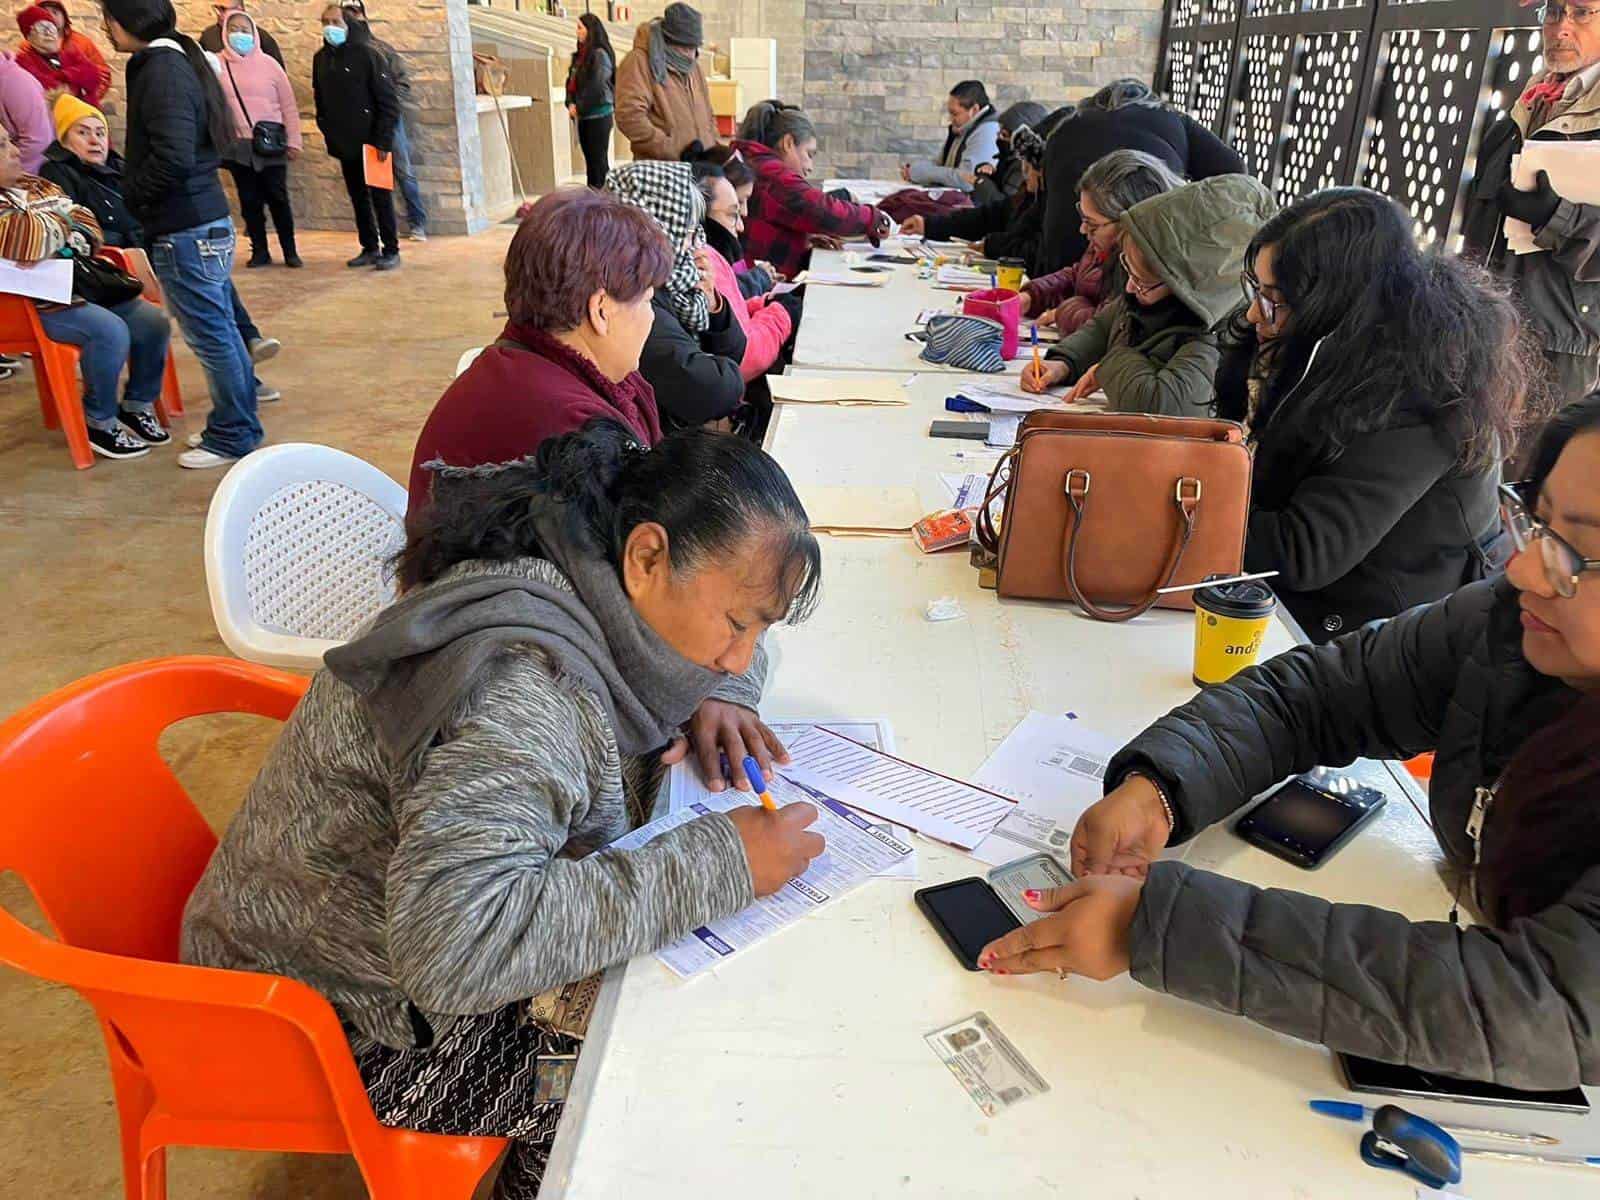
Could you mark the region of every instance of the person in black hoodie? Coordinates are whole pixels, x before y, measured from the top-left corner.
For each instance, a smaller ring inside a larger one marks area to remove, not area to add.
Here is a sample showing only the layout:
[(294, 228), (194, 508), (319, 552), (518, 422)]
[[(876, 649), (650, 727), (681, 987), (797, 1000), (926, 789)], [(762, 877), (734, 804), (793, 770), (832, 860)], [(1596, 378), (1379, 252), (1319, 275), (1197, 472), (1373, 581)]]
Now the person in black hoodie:
[(1045, 202), (1041, 243), (1043, 250), (1037, 275), (1057, 270), (1079, 260), (1087, 247), (1076, 206), (1081, 175), (1088, 167), (1113, 150), (1125, 148), (1145, 151), (1191, 182), (1216, 175), (1245, 173), (1242, 160), (1236, 151), (1186, 114), (1165, 107), (1140, 80), (1124, 79), (1112, 83), (1079, 103), (1077, 110), (1056, 126), (1047, 143), (1044, 162)]
[(975, 205), (986, 205), (998, 199), (1016, 196), (1022, 190), (1025, 180), (1023, 161), (1014, 151), (1012, 139), (1018, 128), (1028, 127), (1038, 132), (1049, 114), (1044, 106), (1032, 101), (1018, 101), (999, 113), (999, 156), (994, 164), (979, 166), (975, 172), (976, 179), (971, 195)]
[(392, 189), (369, 187), (365, 180), (364, 147), (371, 145), (383, 161), (390, 157), (400, 110), (398, 94), (384, 56), (373, 46), (368, 26), (363, 22), (348, 22), (339, 4), (330, 4), (321, 15), (324, 44), (313, 57), (312, 75), (316, 120), (330, 155), (340, 163), (356, 223), (362, 251), (346, 265), (389, 270), (401, 265)]
[(981, 242), (984, 255), (991, 258), (1014, 257), (1024, 259), (1030, 275), (1041, 275), (1041, 239), (1044, 209), (1042, 163), (1046, 144), (1043, 137), (1025, 124), (1009, 135), (1009, 152), (1021, 166), (1023, 183), (1016, 195), (998, 195), (986, 202), (940, 214), (908, 217), (901, 227), (903, 235), (921, 235), (936, 242), (959, 238)]
[(1407, 215), (1392, 200), (1366, 188), (1331, 188), (1298, 201), (1264, 224), (1246, 250), (1243, 288), (1250, 305), (1227, 323), (1216, 381), (1217, 415), (1246, 423), (1255, 453), (1244, 570), (1280, 572), (1272, 587), (1309, 638), (1317, 642), (1444, 596), (1502, 565), (1505, 552), (1498, 515), (1499, 464), (1513, 451), (1530, 383), (1529, 356), (1514, 307), (1480, 270), (1458, 259), (1418, 251)]
[(197, 445), (178, 457), (180, 467), (199, 469), (225, 465), (255, 449), (263, 441), (250, 356), (234, 318), (230, 279), (236, 236), (219, 178), (220, 150), (234, 139), (232, 119), (217, 78), (199, 45), (176, 30), (176, 15), (170, 0), (102, 0), (108, 37), (117, 50), (132, 55), (126, 67), (127, 153), (122, 193), (131, 216), (142, 225), (154, 272), (161, 283), (164, 302), (206, 372), (213, 407)]

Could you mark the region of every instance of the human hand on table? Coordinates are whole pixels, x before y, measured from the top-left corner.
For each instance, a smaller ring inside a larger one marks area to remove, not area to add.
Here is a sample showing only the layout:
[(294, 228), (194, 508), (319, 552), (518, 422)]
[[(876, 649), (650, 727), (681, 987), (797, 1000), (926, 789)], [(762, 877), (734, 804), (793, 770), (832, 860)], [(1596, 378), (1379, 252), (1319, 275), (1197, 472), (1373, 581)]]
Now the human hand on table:
[(1051, 914), (993, 941), (979, 954), (979, 968), (1003, 975), (1049, 971), (1082, 975), (1102, 981), (1130, 970), (1130, 931), (1142, 894), (1143, 881), (1120, 876), (1096, 876), (1059, 888), (1023, 893), (1032, 908)]
[(1098, 362), (1089, 368), (1076, 382), (1064, 398), (1069, 403), (1073, 403), (1083, 400), (1099, 389), (1098, 376)]
[(825, 849), (825, 840), (821, 835), (806, 830), (818, 817), (816, 808), (808, 802), (794, 802), (772, 812), (759, 806), (738, 807), (727, 813), (743, 843), (755, 894), (758, 898), (775, 892), (804, 871), (812, 860)]
[(1070, 840), (1071, 869), (1077, 876), (1116, 875), (1144, 878), (1150, 865), (1166, 846), (1173, 830), (1156, 786), (1142, 775), (1129, 774), (1123, 782), (1082, 814)]
[(708, 789), (714, 793), (723, 791), (729, 781), (723, 777), (721, 758), (726, 758), (734, 787), (742, 791), (751, 791), (751, 785), (742, 764), (746, 757), (754, 757), (764, 776), (771, 775), (774, 762), (784, 766), (792, 760), (780, 738), (761, 721), (757, 713), (741, 705), (714, 699), (704, 700), (690, 719), (688, 739), (676, 739), (663, 754), (661, 761), (668, 765), (684, 760), (693, 748), (700, 774)]
[(1036, 364), (1032, 361), (1026, 363), (1021, 374), (1020, 384), (1023, 390), (1032, 393), (1042, 393), (1049, 387), (1064, 381), (1069, 369), (1066, 363), (1058, 360), (1042, 359)]
[(830, 235), (820, 234), (812, 234), (809, 238), (809, 242), (812, 248), (838, 251), (842, 249), (844, 244), (842, 239)]
[(900, 230), (902, 235), (909, 236), (923, 236), (925, 231), (925, 220), (923, 216), (917, 215), (911, 215), (901, 225)]

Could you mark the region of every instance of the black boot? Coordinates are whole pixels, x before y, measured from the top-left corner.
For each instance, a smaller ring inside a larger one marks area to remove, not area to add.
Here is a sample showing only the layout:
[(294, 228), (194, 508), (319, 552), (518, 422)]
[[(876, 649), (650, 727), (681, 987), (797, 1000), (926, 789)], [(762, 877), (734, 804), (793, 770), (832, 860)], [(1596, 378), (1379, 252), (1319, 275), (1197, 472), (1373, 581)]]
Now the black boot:
[(291, 233), (287, 235), (280, 234), (279, 238), (283, 256), (283, 262), (286, 267), (293, 268), (301, 268), (304, 264), (297, 251), (294, 235)]
[(271, 265), (272, 261), (269, 252), (264, 243), (254, 243), (252, 247), (252, 253), (246, 264), (248, 268), (262, 267)]

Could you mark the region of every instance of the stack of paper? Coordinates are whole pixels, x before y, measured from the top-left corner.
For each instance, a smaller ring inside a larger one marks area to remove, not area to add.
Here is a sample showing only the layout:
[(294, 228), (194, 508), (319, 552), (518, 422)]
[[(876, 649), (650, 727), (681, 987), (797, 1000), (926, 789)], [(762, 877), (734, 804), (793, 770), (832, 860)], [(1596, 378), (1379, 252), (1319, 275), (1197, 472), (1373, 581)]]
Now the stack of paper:
[(907, 535), (923, 514), (916, 490), (908, 487), (839, 487), (799, 488), (799, 497), (809, 517), (812, 531), (839, 536), (857, 536), (874, 537)]
[(971, 853), (982, 861), (999, 865), (1031, 853), (1050, 852), (1066, 863), (1070, 856), (1070, 837), (1080, 815), (1102, 797), (1104, 769), (1119, 746), (1112, 740), (1067, 717), (1031, 712), (1020, 722), (978, 770), (973, 781), (1020, 802)]
[(870, 375), (815, 376), (769, 375), (767, 379), (773, 400), (780, 403), (823, 404), (840, 406), (907, 405), (908, 401), (903, 382), (892, 376)]
[[(1534, 190), (1537, 185), (1537, 174), (1541, 169), (1547, 172), (1552, 189), (1564, 199), (1575, 203), (1600, 204), (1600, 142), (1530, 140), (1523, 143), (1522, 152), (1512, 158), (1511, 175), (1513, 185), (1522, 190)], [(1525, 222), (1508, 218), (1504, 224), (1507, 247), (1517, 254), (1542, 252), (1542, 248), (1535, 244), (1533, 229)]]
[(971, 268), (954, 264), (946, 264), (938, 268), (936, 275), (937, 286), (967, 290), (974, 290), (990, 287), (993, 278), (990, 274), (981, 272)]
[(807, 270), (795, 278), (795, 284), (868, 287), (881, 287), (887, 283), (891, 274), (890, 270), (873, 267), (855, 270), (847, 269), (837, 271), (817, 270)]

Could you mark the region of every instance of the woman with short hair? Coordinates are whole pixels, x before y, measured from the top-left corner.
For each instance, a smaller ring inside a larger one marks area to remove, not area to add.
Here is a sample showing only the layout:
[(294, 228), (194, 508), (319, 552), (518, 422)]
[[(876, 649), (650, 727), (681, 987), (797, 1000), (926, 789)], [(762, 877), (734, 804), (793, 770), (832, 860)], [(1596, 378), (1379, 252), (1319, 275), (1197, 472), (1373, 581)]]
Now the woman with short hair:
[(663, 763), (684, 756), (679, 728), (712, 694), (739, 691), (752, 706), (761, 694), (760, 639), (770, 624), (804, 618), (816, 598), (821, 556), (804, 511), (779, 465), (754, 446), (731, 436), (688, 430), (645, 450), (627, 427), (604, 418), (542, 444), (532, 458), (489, 468), (442, 469), (437, 499), (398, 559), (402, 596), (328, 657), (279, 736), (186, 906), (181, 951), (186, 963), (287, 975), (322, 992), (342, 1021), (376, 1118), (390, 1128), (515, 1139), (494, 1193), (506, 1200), (534, 1200), (562, 1109), (546, 1072), (568, 1070), (582, 1042), (530, 1000), (665, 945), (784, 886), (823, 849), (812, 806), (796, 802), (772, 813), (750, 800), (688, 821), (634, 850), (611, 846), (650, 812)]

